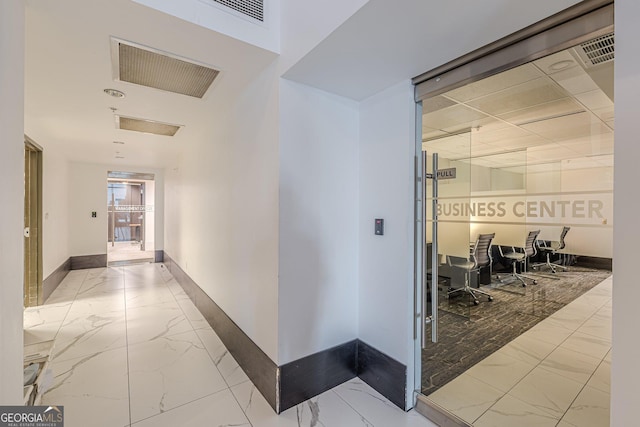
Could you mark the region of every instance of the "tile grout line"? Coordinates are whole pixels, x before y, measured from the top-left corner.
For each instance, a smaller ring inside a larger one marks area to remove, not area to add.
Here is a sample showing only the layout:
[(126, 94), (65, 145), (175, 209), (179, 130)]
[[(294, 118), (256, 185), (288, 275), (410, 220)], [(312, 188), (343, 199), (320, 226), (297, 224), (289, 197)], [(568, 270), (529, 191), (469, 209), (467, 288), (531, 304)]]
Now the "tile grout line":
[[(506, 392), (488, 408), (472, 422), (476, 423), (482, 416), (483, 416), (488, 412), (501, 400), (506, 396), (510, 394), (508, 393), (512, 390), (526, 378), (531, 372), (539, 367), (543, 370), (545, 368), (541, 365), (549, 356), (551, 354), (559, 348), (570, 338), (572, 337), (575, 332), (576, 332), (588, 321), (597, 313), (597, 311), (592, 314), (586, 319), (577, 326), (575, 330), (573, 330), (569, 336), (563, 340), (558, 344), (556, 346), (551, 352), (541, 360), (523, 377), (517, 382)], [(582, 386), (579, 393), (578, 393), (562, 416), (558, 420), (559, 423), (571, 407), (571, 404), (573, 404), (579, 395), (580, 395), (595, 372), (595, 369), (587, 380)], [(596, 368), (596, 371), (606, 356), (606, 353)], [(476, 378), (478, 380), (492, 387), (494, 387), (481, 380)], [(523, 334), (519, 336), (525, 336), (529, 330)], [(591, 290), (590, 290), (583, 295), (587, 295)], [(511, 397), (516, 399), (516, 397), (510, 395)], [(575, 353), (582, 354), (579, 351)], [(546, 318), (540, 323), (543, 323)], [(593, 287), (599, 286), (599, 285), (599, 284)], [(601, 306), (598, 310), (602, 308)], [(529, 402), (523, 402), (528, 403)], [(590, 334), (585, 334), (588, 335)], [(569, 350), (571, 349), (566, 349)]]
[[(227, 381), (217, 367), (211, 355), (207, 349), (199, 335), (197, 333), (190, 320), (175, 297), (175, 294), (169, 289), (170, 292), (176, 303), (182, 312), (192, 328), (193, 331), (207, 353), (212, 362), (214, 362), (214, 367), (219, 373), (221, 377), (227, 386), (227, 388), (211, 393), (188, 402), (186, 402), (160, 414), (155, 414), (137, 421), (137, 423), (163, 414), (164, 413), (170, 412), (184, 406), (225, 391), (229, 391), (241, 410), (249, 424), (249, 425), (253, 427), (253, 425), (246, 414), (240, 403), (231, 389)], [(163, 284), (164, 285), (174, 277), (172, 275), (171, 279), (167, 280), (162, 276)], [(177, 334), (173, 334), (172, 336)]]
[[(171, 290), (171, 293), (178, 306), (184, 315), (191, 326), (193, 331), (207, 353), (214, 366), (227, 386), (226, 390), (228, 390), (231, 394), (246, 418), (250, 425), (253, 427), (253, 424), (246, 413), (243, 407), (238, 400), (236, 396), (231, 389), (229, 383), (216, 364), (215, 361), (194, 326), (181, 305), (178, 301), (173, 292)], [(195, 306), (189, 297), (188, 301), (191, 305), (192, 303), (196, 309), (200, 312)], [(229, 349), (227, 349), (222, 342), (224, 348), (227, 353)], [(242, 383), (234, 385), (237, 386), (247, 381), (243, 381)], [(164, 265), (165, 264), (161, 264), (164, 268), (168, 271)], [(168, 281), (163, 278), (165, 281), (165, 286)], [(215, 333), (213, 330), (209, 324), (209, 328)], [(202, 330), (206, 330), (206, 328), (201, 328)], [(252, 388), (256, 386), (252, 384)], [(240, 366), (239, 369), (243, 369)], [(171, 275), (173, 280), (173, 275)]]
[[(341, 400), (348, 406), (357, 414), (364, 420), (368, 423), (370, 427), (375, 427), (375, 425), (368, 419), (350, 404), (345, 398), (340, 395), (340, 393), (336, 392), (334, 387), (334, 389), (329, 390), (331, 391), (338, 396), (339, 399)], [(346, 384), (353, 380), (353, 379), (344, 383), (342, 384)], [(362, 380), (359, 381), (361, 381), (365, 384)]]
[[(88, 276), (88, 271), (84, 276), (80, 285), (75, 292), (71, 298), (71, 301), (67, 310), (57, 330), (52, 339), (54, 342), (53, 348), (55, 348), (56, 340), (60, 331), (64, 325), (65, 322), (81, 288)], [(44, 303), (41, 307), (45, 308), (46, 306)], [(53, 357), (50, 361), (53, 362)], [(65, 278), (66, 280), (66, 275)], [(56, 304), (51, 304), (54, 305)]]
[(127, 314), (128, 310), (127, 303), (127, 290), (126, 279), (125, 266), (122, 267), (124, 291), (123, 293), (124, 303), (124, 310), (125, 332), (126, 361), (127, 378), (128, 396), (129, 427), (133, 424), (132, 420), (131, 401), (131, 385), (130, 364), (128, 332), (128, 318)]
[[(571, 401), (567, 407), (567, 408), (563, 413), (558, 422), (558, 423), (562, 422), (564, 418), (571, 408), (572, 406), (587, 386), (588, 383), (591, 379), (599, 367), (602, 362), (602, 359), (601, 361), (596, 368), (589, 378), (582, 386), (576, 395)], [(575, 424), (564, 421), (566, 423), (571, 425)]]
[[(604, 358), (606, 358), (606, 354), (601, 360), (600, 362), (594, 371), (589, 377), (589, 378), (584, 384), (581, 388), (580, 390), (571, 402), (565, 411), (560, 419), (560, 421), (564, 418), (572, 406), (588, 385), (588, 382), (592, 379), (595, 374), (595, 373), (604, 362)], [(595, 390), (602, 391), (598, 389), (597, 389)], [(610, 395), (610, 391), (608, 394)], [(568, 423), (571, 424), (573, 423)]]
[[(483, 416), (488, 412), (501, 400), (506, 396), (530, 374), (542, 364), (548, 357), (552, 353), (558, 349), (573, 333), (570, 335), (561, 342), (554, 347), (546, 356), (535, 364), (532, 369), (528, 371), (525, 375), (512, 386), (510, 387), (508, 391), (504, 392), (502, 396), (498, 399), (473, 421), (475, 423)], [(494, 387), (480, 379), (473, 377), (477, 380), (480, 381), (489, 386)], [(515, 397), (510, 395), (513, 398), (520, 400)], [(526, 335), (526, 333), (520, 336)], [(529, 402), (523, 402), (528, 403)]]
[[(81, 288), (88, 276), (88, 272), (87, 272), (80, 285), (76, 291), (71, 299), (71, 302), (68, 309), (55, 334), (52, 339), (53, 345), (51, 351), (52, 353), (50, 357), (50, 363), (52, 364), (56, 362), (53, 352), (56, 346), (56, 341), (61, 329), (65, 322), (70, 310), (74, 303)], [(47, 392), (43, 393), (43, 397)]]
[[(185, 406), (198, 401), (202, 400), (220, 393), (224, 392), (226, 390), (219, 390), (221, 391), (214, 392), (198, 398), (191, 401), (180, 404), (175, 407), (165, 411), (142, 418), (134, 423), (137, 424), (152, 418), (158, 417), (171, 412)], [(132, 426), (133, 424), (131, 424), (128, 426)], [(224, 427), (230, 427), (229, 425)]]

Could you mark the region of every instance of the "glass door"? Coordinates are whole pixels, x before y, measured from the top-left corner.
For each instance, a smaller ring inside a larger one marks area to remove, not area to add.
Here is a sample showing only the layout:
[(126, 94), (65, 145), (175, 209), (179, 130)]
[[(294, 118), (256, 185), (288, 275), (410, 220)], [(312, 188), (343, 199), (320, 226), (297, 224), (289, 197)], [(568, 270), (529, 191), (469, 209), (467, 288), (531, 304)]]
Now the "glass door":
[(471, 241), (469, 217), (469, 209), (471, 190), (471, 167), (467, 160), (470, 156), (471, 144), (471, 132), (467, 131), (458, 134), (426, 140), (423, 144), (423, 168), (425, 172), (425, 240), (427, 295), (429, 302), (433, 302), (433, 297), (437, 297), (437, 304), (429, 304), (427, 312), (432, 319), (427, 328), (431, 330), (431, 340), (436, 342), (438, 333), (436, 321), (441, 324), (443, 316), (461, 316), (466, 318), (470, 317), (470, 304), (474, 304), (478, 301), (471, 291), (476, 282), (475, 275), (469, 273), (469, 267), (473, 260), (470, 256), (470, 245)]
[[(575, 48), (570, 49), (426, 99), (419, 106), (419, 141), (417, 145), (418, 211), (416, 274), (422, 285), (416, 291), (421, 324), (415, 328), (421, 335), (419, 400), (456, 415), (470, 424), (482, 418), (489, 407), (495, 407), (494, 414), (501, 412), (502, 385), (499, 379), (514, 374), (495, 360), (510, 361), (523, 341), (534, 354), (541, 345), (536, 338), (519, 337), (599, 283), (606, 274), (591, 269), (590, 264), (572, 265), (591, 256), (596, 240), (599, 253), (610, 258), (611, 182), (614, 122), (606, 120), (613, 111), (613, 101), (607, 96), (608, 85), (598, 86), (589, 73), (575, 59)], [(540, 247), (550, 247), (562, 230), (571, 229), (571, 245), (551, 258)], [(611, 73), (613, 64), (600, 66), (603, 73)], [(579, 75), (584, 85), (573, 86), (574, 77)], [(569, 64), (564, 72), (556, 70), (559, 64)], [(496, 394), (490, 401), (482, 401), (490, 393)]]
[(111, 179), (108, 183), (107, 201), (108, 205), (108, 248), (109, 262), (121, 262), (133, 260), (145, 260), (153, 258), (153, 254), (146, 250), (146, 198), (145, 182), (115, 181)]
[[(613, 163), (613, 28), (611, 7), (595, 8), (561, 24), (549, 18), (549, 30), (446, 71), (439, 69), (423, 74), (417, 82), (416, 175), (416, 241), (415, 336), (422, 346), (416, 346), (416, 409), (440, 425), (518, 425), (538, 410), (534, 393), (517, 402), (506, 395), (547, 372), (538, 371), (538, 366), (552, 366), (560, 353), (567, 354), (566, 342), (551, 344), (540, 338), (552, 330), (564, 335), (569, 319), (582, 305), (569, 306), (595, 286), (602, 286), (603, 301), (609, 298), (608, 267), (601, 268), (590, 262), (591, 256), (611, 258), (612, 179)], [(577, 392), (554, 414), (553, 425), (571, 416)], [(559, 391), (552, 381), (535, 383), (539, 396)], [(561, 376), (567, 375), (581, 358), (572, 353), (571, 360), (555, 371)], [(610, 307), (604, 307), (597, 319), (610, 319)], [(610, 347), (609, 335), (601, 340), (603, 351)], [(491, 245), (481, 244), (484, 237), (491, 236)], [(561, 241), (570, 229), (570, 242)], [(549, 417), (545, 409), (537, 415)], [(578, 331), (585, 323), (575, 322)]]
[(458, 100), (458, 93), (446, 94), (423, 102), (419, 172), (421, 176), (422, 224), (422, 292), (422, 347), (420, 353), (420, 393), (440, 408), (452, 412), (456, 408), (446, 406), (447, 399), (439, 395), (438, 391), (505, 344), (495, 337), (495, 328), (502, 307), (510, 306), (511, 301), (528, 300), (529, 304), (520, 303), (527, 312), (534, 311), (540, 294), (533, 285), (537, 278), (527, 274), (526, 257), (521, 258), (528, 236), (526, 217), (527, 198), (526, 189), (527, 151), (514, 146), (507, 150), (487, 144), (499, 135), (518, 132), (496, 118), (478, 112)]
[[(527, 151), (512, 142), (512, 146), (505, 146), (503, 140), (520, 132), (498, 118), (480, 112), (466, 104), (462, 93), (454, 91), (423, 102), (422, 127), (422, 142), (420, 150), (424, 205), (422, 214), (424, 226), (422, 231), (424, 316), (423, 341), (421, 356), (421, 392), (427, 395), (433, 393), (498, 348), (484, 345), (496, 341), (488, 334), (485, 341), (480, 338), (490, 330), (486, 325), (493, 322), (499, 313), (498, 309), (512, 299), (526, 297), (531, 304), (523, 305), (527, 311), (535, 310), (541, 294), (533, 287), (538, 279), (527, 272), (526, 246), (530, 231), (526, 221), (527, 197), (526, 187)], [(531, 250), (536, 241), (530, 238)], [(492, 144), (497, 140), (501, 147)]]

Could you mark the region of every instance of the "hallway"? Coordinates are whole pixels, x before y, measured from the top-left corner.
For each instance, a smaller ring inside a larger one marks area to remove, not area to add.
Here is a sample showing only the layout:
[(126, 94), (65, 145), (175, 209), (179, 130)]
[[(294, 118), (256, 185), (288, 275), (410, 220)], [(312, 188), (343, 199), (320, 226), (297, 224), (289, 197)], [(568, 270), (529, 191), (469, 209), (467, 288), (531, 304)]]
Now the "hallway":
[(280, 426), (367, 426), (371, 427), (400, 426), (428, 427), (434, 425), (413, 411), (404, 413), (357, 378), (277, 415), (255, 388), (179, 285), (162, 264), (145, 264), (123, 267), (71, 271), (43, 306), (25, 310), (25, 344), (55, 339), (51, 365), (53, 380), (50, 388), (43, 398), (43, 405), (64, 405), (66, 426), (178, 426), (225, 425), (263, 427)]

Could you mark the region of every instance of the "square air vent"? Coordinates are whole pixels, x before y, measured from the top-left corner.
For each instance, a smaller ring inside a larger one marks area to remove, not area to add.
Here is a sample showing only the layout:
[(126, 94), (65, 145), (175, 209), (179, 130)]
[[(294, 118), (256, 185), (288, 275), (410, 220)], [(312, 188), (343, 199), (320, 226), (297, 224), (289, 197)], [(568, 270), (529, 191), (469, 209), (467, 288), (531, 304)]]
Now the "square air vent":
[(230, 9), (247, 17), (251, 18), (260, 22), (264, 22), (264, 0), (209, 0), (210, 2), (218, 4)]
[(613, 61), (615, 57), (615, 52), (614, 35), (612, 32), (611, 34), (596, 38), (587, 42), (581, 44), (575, 48), (576, 51), (582, 60), (586, 67), (591, 67)]
[(112, 56), (114, 79), (140, 85), (199, 98), (203, 97), (219, 73), (216, 69), (163, 52), (112, 38)]
[(115, 115), (116, 123), (116, 128), (126, 130), (165, 136), (174, 136), (181, 127), (180, 125), (176, 125), (149, 120)]

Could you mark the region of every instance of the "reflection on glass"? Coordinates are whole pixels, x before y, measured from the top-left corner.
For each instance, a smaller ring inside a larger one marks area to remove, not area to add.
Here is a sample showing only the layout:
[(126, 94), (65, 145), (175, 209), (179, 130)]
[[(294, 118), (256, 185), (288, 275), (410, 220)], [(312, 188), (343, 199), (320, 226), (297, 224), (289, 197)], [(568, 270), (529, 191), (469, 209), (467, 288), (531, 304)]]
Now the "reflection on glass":
[[(514, 248), (524, 247), (530, 231), (539, 231), (538, 240), (556, 241), (565, 226), (571, 227), (562, 256), (612, 258), (614, 118), (613, 87), (613, 60), (594, 66), (586, 65), (575, 47), (425, 100), (422, 106), (422, 150), (428, 154), (427, 169), (432, 173), (431, 156), (438, 152), (440, 170), (455, 170), (455, 178), (440, 178), (438, 204), (434, 211), (431, 205), (431, 182), (427, 181), (425, 236), (428, 243), (432, 238), (431, 226), (436, 222), (438, 229), (439, 278), (435, 278), (439, 291), (439, 306), (447, 322), (440, 327), (441, 343), (423, 350), (423, 392), (430, 394), (436, 392), (434, 400), (439, 403), (438, 389), (471, 366), (470, 360), (480, 361), (492, 352), (482, 353), (483, 343), (478, 341), (478, 348), (466, 348), (464, 357), (452, 360), (453, 345), (475, 340), (474, 331), (465, 336), (464, 328), (474, 329), (474, 321), (482, 321), (483, 308), (509, 301), (518, 307), (519, 315), (541, 319), (568, 302), (558, 299), (557, 275), (548, 269), (531, 270), (532, 259), (524, 265), (503, 256)], [(473, 286), (483, 287), (493, 294), (493, 303), (481, 298), (478, 306), (461, 296), (447, 300), (447, 290), (465, 285), (465, 278), (448, 267), (447, 258), (468, 259), (477, 235), (495, 233), (492, 268), (488, 274), (477, 274), (471, 280)], [(524, 287), (511, 274), (515, 264), (518, 275), (522, 272), (536, 278), (540, 283)], [(502, 329), (491, 336), (510, 337), (506, 342), (495, 342), (497, 348), (514, 339)], [(427, 278), (430, 270), (431, 257), (427, 254)], [(464, 418), (471, 424), (477, 420)]]

